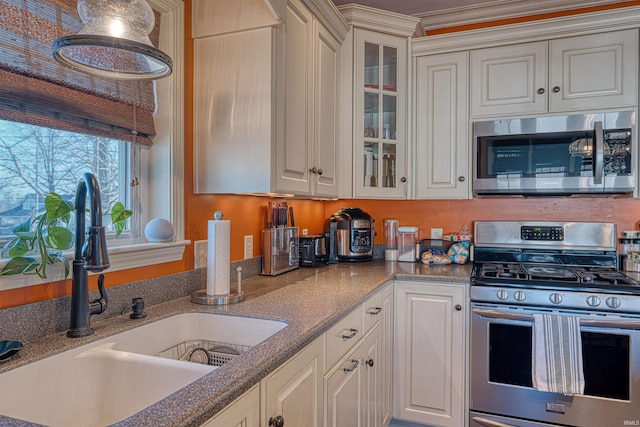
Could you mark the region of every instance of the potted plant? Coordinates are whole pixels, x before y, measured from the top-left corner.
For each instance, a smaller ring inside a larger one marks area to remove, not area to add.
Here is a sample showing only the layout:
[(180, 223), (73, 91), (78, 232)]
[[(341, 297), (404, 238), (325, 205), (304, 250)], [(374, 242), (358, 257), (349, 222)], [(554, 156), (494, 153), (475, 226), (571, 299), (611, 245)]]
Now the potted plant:
[[(62, 252), (71, 248), (74, 243), (74, 234), (69, 228), (71, 213), (76, 209), (72, 202), (63, 200), (57, 193), (51, 192), (45, 196), (45, 212), (30, 218), (12, 228), (12, 232), (16, 236), (5, 244), (1, 252), (1, 257), (10, 259), (0, 272), (0, 275), (35, 274), (42, 278), (47, 278), (47, 266), (61, 261), (65, 269), (65, 279), (69, 274), (69, 262)], [(127, 210), (121, 202), (116, 202), (107, 213), (110, 217), (116, 231), (116, 239), (124, 229), (127, 219), (133, 214), (133, 210)]]

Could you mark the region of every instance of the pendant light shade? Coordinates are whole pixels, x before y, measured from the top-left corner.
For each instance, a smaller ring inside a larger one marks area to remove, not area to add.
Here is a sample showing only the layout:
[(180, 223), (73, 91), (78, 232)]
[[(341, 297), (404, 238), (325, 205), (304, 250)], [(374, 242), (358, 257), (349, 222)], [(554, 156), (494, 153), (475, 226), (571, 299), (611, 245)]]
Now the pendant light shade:
[(52, 45), (54, 58), (63, 65), (91, 75), (122, 80), (158, 79), (171, 75), (173, 63), (170, 57), (152, 45), (149, 36), (155, 25), (154, 11), (145, 0), (79, 0), (77, 5), (78, 13), (84, 24), (79, 34), (58, 38)]

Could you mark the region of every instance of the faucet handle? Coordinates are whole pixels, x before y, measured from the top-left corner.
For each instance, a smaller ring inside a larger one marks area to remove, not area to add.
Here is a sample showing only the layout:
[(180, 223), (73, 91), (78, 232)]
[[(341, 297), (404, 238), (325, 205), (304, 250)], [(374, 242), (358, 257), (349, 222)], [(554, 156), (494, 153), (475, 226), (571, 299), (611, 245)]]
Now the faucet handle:
[(100, 298), (95, 300), (90, 303), (90, 314), (98, 314), (102, 313), (106, 310), (108, 303), (108, 299), (104, 285), (104, 274), (100, 274), (98, 278), (98, 289), (100, 294)]

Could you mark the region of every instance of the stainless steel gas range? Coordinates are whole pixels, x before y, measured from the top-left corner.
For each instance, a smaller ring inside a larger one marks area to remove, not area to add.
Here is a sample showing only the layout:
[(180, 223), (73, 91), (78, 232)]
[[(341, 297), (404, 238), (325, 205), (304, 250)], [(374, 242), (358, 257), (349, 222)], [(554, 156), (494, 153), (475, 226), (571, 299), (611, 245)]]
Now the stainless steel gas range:
[[(471, 320), (470, 379), (470, 426), (503, 427), (571, 426), (590, 427), (640, 425), (640, 283), (617, 271), (616, 226), (610, 223), (578, 222), (479, 221), (474, 224), (475, 257), (471, 283), (472, 316)], [(579, 393), (554, 393), (534, 387), (532, 368), (536, 363), (533, 350), (533, 321), (538, 314), (577, 319), (581, 349), (581, 368), (584, 378), (584, 390)]]

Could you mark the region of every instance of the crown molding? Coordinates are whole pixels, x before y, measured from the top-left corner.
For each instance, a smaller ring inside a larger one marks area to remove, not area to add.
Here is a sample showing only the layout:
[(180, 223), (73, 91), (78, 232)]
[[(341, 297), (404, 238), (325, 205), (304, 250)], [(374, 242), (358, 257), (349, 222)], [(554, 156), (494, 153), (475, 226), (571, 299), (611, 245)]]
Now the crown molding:
[(422, 36), (425, 34), (420, 24), (419, 18), (355, 4), (349, 4), (338, 6), (338, 9), (349, 24), (355, 27), (389, 34), (404, 37)]
[(528, 0), (498, 0), (493, 2), (429, 12), (416, 15), (421, 21), (423, 27), (427, 31), (439, 28), (451, 27), (495, 20), (496, 18), (505, 19), (555, 12), (560, 11), (619, 3), (619, 0), (538, 0), (534, 1)]
[(496, 46), (555, 39), (559, 38), (637, 28), (640, 17), (640, 6), (634, 6), (625, 8), (575, 15), (501, 26), (417, 38), (412, 40), (412, 55), (417, 56), (475, 49)]

